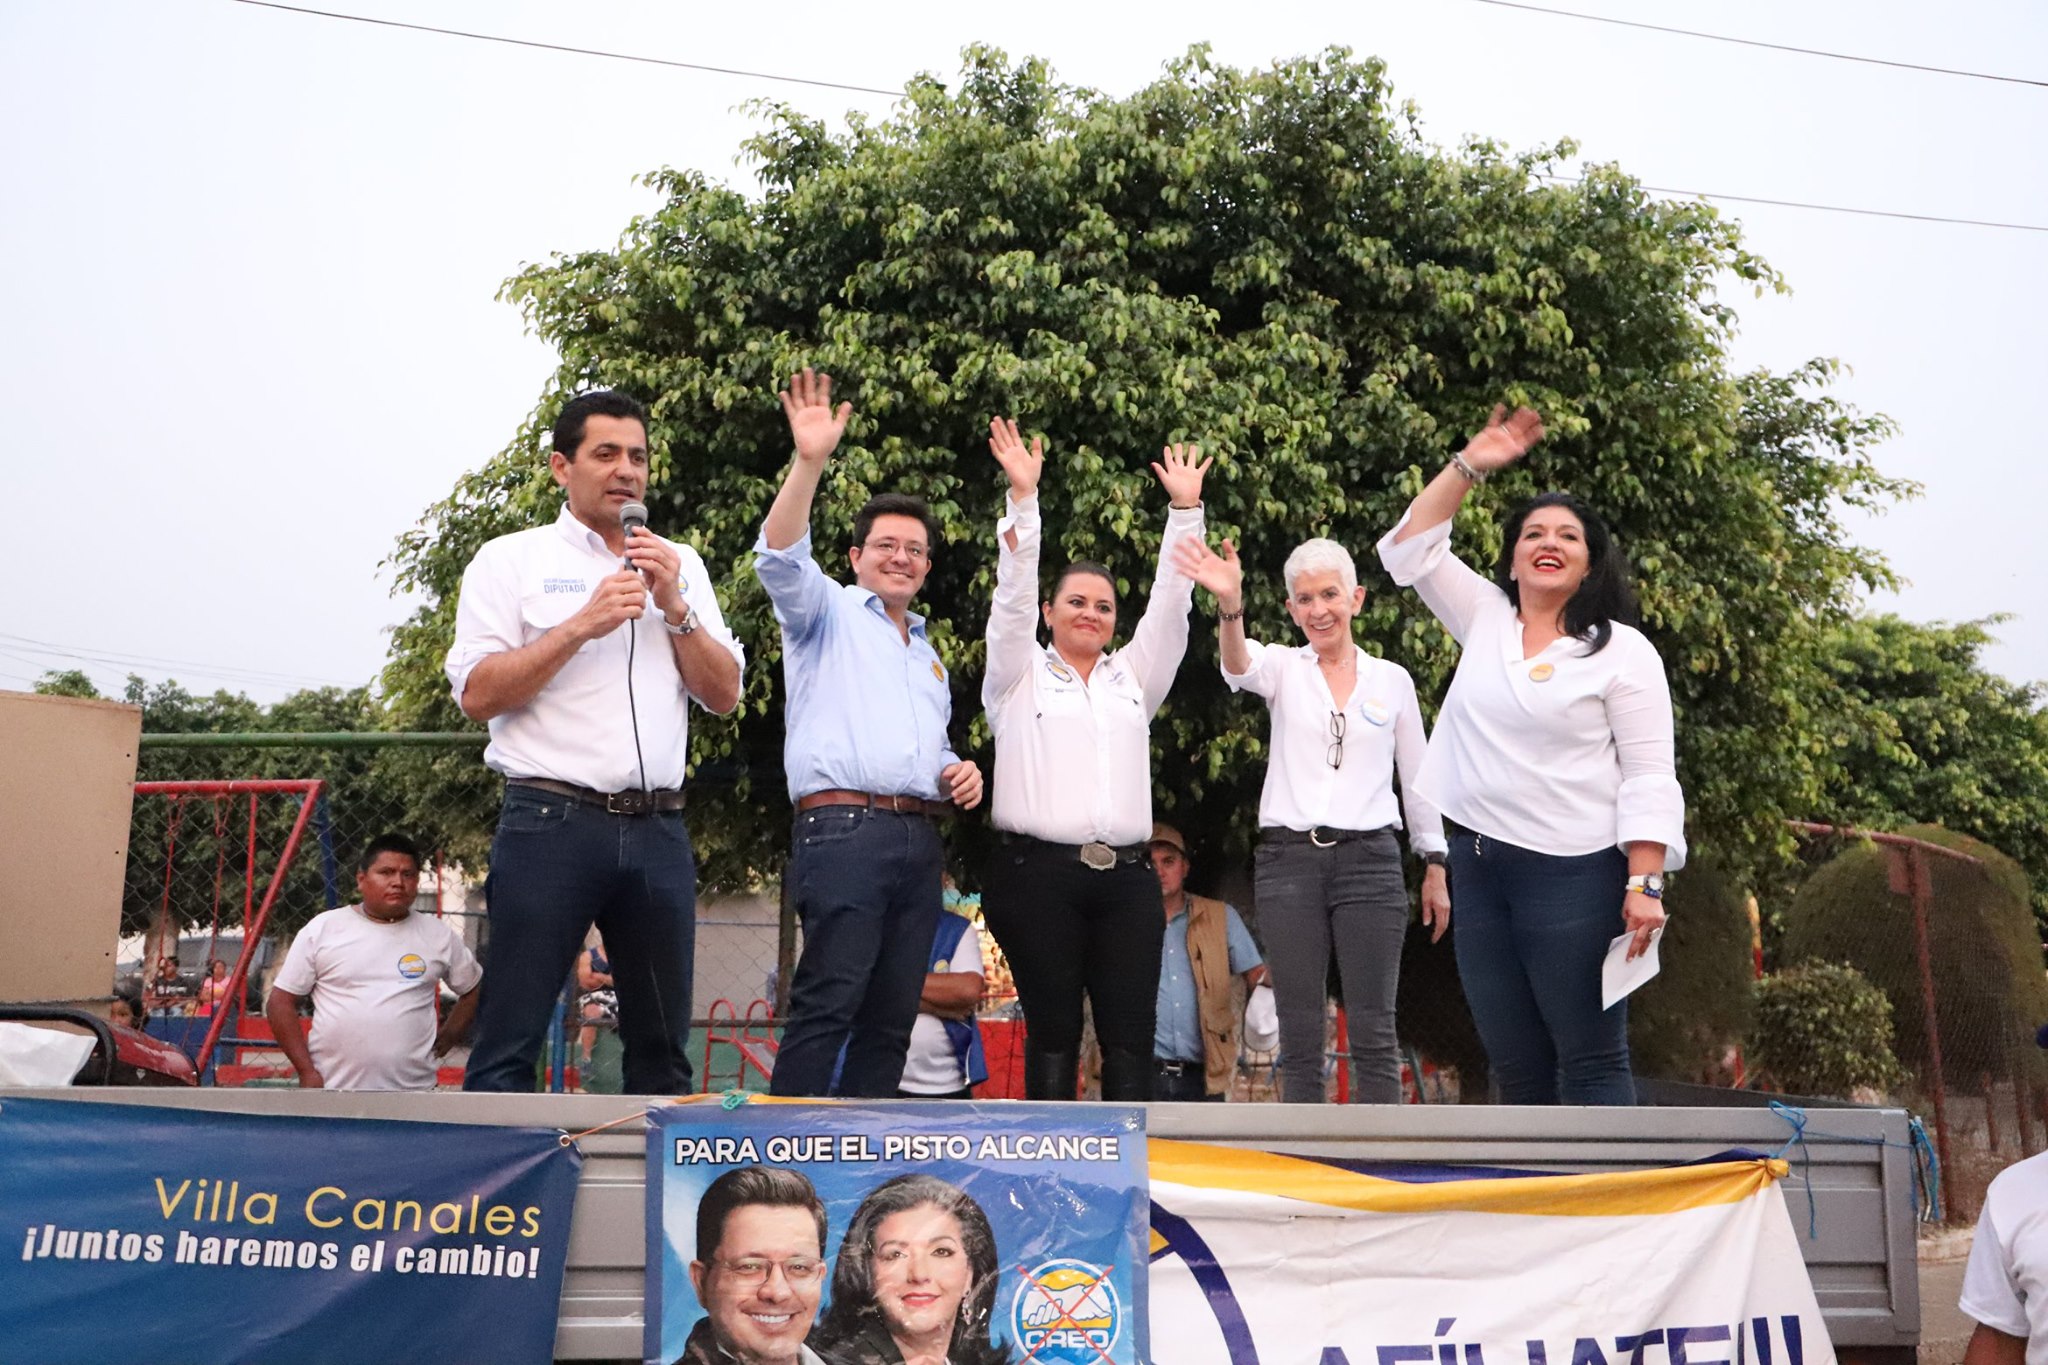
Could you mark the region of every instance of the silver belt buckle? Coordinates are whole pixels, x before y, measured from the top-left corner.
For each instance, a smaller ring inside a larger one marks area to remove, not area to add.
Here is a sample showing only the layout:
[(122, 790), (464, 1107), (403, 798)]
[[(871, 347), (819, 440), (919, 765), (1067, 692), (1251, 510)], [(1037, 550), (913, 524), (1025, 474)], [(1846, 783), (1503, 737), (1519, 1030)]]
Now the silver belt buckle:
[(1326, 843), (1318, 837), (1318, 832), (1322, 827), (1313, 825), (1308, 832), (1310, 841), (1313, 846), (1320, 848), (1334, 847), (1339, 841), (1334, 839)]
[(1116, 851), (1109, 845), (1099, 842), (1089, 842), (1080, 846), (1079, 855), (1081, 862), (1092, 870), (1105, 871), (1113, 869), (1118, 861)]

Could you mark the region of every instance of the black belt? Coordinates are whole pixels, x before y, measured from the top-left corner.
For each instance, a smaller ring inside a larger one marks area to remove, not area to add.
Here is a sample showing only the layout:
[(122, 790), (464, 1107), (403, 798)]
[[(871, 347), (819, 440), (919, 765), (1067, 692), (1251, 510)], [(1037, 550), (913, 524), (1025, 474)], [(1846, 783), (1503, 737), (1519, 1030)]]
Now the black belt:
[(1201, 1061), (1155, 1058), (1154, 1065), (1156, 1072), (1168, 1075), (1179, 1076), (1191, 1074), (1206, 1075), (1206, 1063)]
[(1306, 844), (1318, 847), (1332, 847), (1338, 844), (1392, 834), (1396, 827), (1391, 825), (1372, 830), (1350, 830), (1319, 826), (1304, 831), (1281, 827), (1264, 827), (1261, 831), (1261, 842), (1279, 845), (1297, 845)]
[(508, 786), (526, 787), (554, 794), (579, 803), (600, 807), (613, 814), (635, 816), (682, 811), (685, 805), (685, 794), (679, 789), (644, 791), (638, 790), (607, 793), (570, 783), (540, 778), (507, 778)]
[(1098, 842), (1077, 845), (1051, 842), (1005, 830), (1001, 835), (1001, 842), (1007, 845), (1032, 845), (1080, 862), (1093, 870), (1109, 871), (1121, 864), (1134, 863), (1149, 853), (1148, 843), (1114, 845)]

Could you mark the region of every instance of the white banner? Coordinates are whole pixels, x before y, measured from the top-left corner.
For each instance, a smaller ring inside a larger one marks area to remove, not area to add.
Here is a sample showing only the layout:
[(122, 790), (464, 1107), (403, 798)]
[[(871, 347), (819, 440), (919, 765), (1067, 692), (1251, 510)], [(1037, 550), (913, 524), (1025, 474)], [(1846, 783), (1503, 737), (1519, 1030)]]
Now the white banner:
[(1831, 1365), (1835, 1359), (1777, 1182), (1787, 1171), (1782, 1161), (1756, 1159), (1600, 1175), (1550, 1175), (1342, 1163), (1153, 1139), (1149, 1160), (1153, 1230), (1149, 1314), (1154, 1365), (1795, 1365)]

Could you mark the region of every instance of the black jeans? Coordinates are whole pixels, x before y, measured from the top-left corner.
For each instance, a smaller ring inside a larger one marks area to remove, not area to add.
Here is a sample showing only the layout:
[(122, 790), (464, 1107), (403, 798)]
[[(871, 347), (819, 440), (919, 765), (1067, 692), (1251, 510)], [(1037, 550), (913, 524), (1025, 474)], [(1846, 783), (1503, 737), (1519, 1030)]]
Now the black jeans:
[(530, 1092), (552, 1011), (593, 921), (603, 935), (615, 982), (625, 1091), (635, 1094), (688, 1094), (693, 1077), (686, 1050), (691, 1027), (695, 916), (695, 864), (682, 813), (625, 816), (534, 788), (508, 786), (492, 847), (486, 889), (490, 935), (474, 1043), (463, 1086), (470, 1091)]
[(1152, 1057), (1164, 924), (1160, 886), (1148, 858), (1141, 857), (1101, 872), (1087, 867), (1070, 851), (1029, 840), (999, 845), (984, 886), (983, 916), (1011, 966), (1031, 1043), (1050, 1053), (1076, 1053), (1081, 1043), (1083, 994), (1091, 1007), (1097, 1037), (1105, 1053), (1119, 1049), (1140, 1059)]
[[(926, 817), (853, 806), (827, 806), (799, 813), (795, 818), (790, 876), (805, 939), (791, 987), (790, 1009), (771, 1076), (771, 1093), (780, 1096), (844, 1095), (888, 1099), (897, 1093), (942, 905), (943, 849), (935, 824)], [(836, 1089), (831, 1080), (843, 1046), (845, 1055)]]

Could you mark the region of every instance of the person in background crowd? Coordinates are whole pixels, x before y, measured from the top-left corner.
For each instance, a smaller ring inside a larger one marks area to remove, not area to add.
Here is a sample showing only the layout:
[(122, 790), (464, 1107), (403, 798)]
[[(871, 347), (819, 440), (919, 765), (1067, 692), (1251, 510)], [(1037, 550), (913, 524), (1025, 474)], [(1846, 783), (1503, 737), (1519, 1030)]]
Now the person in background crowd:
[(228, 998), (230, 983), (227, 965), (223, 959), (213, 958), (208, 962), (208, 973), (199, 986), (195, 1014), (201, 1017), (210, 1017), (218, 1006), (225, 1004)]
[(648, 485), (649, 447), (645, 409), (625, 393), (596, 390), (568, 401), (555, 422), (548, 468), (565, 501), (554, 523), (495, 538), (481, 548), (464, 573), (446, 674), (463, 714), (491, 729), (484, 761), (506, 778), (504, 802), (491, 850), (487, 886), (491, 962), (464, 1088), (479, 1091), (530, 1091), (556, 1002), (593, 922), (605, 933), (617, 982), (625, 1088), (639, 1094), (688, 1093), (692, 1077), (687, 1052), (693, 978), (697, 870), (683, 812), (689, 702), (722, 715), (738, 705), (744, 651), (725, 627), (709, 574), (696, 550), (626, 524), (621, 510), (643, 501)]
[(1623, 557), (1594, 511), (1570, 493), (1544, 493), (1510, 517), (1490, 581), (1448, 551), (1452, 516), (1473, 487), (1522, 455), (1544, 435), (1536, 412), (1496, 408), (1490, 421), (1432, 480), (1378, 546), (1383, 563), (1398, 585), (1412, 585), (1464, 650), (1431, 738), (1419, 786), (1452, 822), (1450, 881), (1460, 911), (1456, 953), (1462, 984), (1505, 1103), (1633, 1104), (1624, 1001), (1602, 1010), (1601, 972), (1610, 939), (1626, 931), (1628, 957), (1640, 956), (1663, 923), (1664, 875), (1685, 863), (1684, 798), (1675, 774), (1673, 709), (1661, 659), (1641, 631)]
[(142, 1031), (146, 1026), (146, 1018), (139, 994), (127, 992), (116, 993), (109, 1009), (109, 1022), (121, 1027)]
[(795, 815), (789, 876), (804, 937), (770, 1085), (773, 1095), (894, 1097), (901, 1079), (941, 903), (943, 848), (936, 820), (952, 808), (971, 809), (983, 798), (981, 770), (953, 753), (947, 736), (952, 703), (947, 671), (927, 637), (924, 618), (910, 611), (938, 550), (938, 525), (921, 499), (895, 493), (873, 497), (856, 515), (848, 556), (856, 581), (846, 586), (829, 580), (812, 555), (810, 521), (816, 489), (851, 417), (851, 403), (831, 404), (831, 376), (805, 369), (781, 395), (794, 446), (793, 459), (755, 545), (756, 571), (775, 609), (784, 644), (786, 777)]
[[(358, 862), (356, 880), (360, 903), (318, 914), (293, 940), (267, 1001), (266, 1016), (280, 1049), (296, 1069), (301, 1087), (369, 1091), (430, 1090), (436, 1083), (435, 1058), (446, 1054), (463, 1036), (474, 1013), (482, 970), (461, 937), (442, 918), (414, 912), (421, 859), (417, 847), (402, 835), (387, 833), (370, 841)], [(437, 1020), (438, 990), (444, 980), (459, 997), (445, 1020)], [(301, 1035), (299, 1011), (310, 997), (315, 1013), (310, 1037)]]
[[(990, 449), (1008, 478), (1005, 515), (997, 525), (999, 569), (988, 625), (983, 699), (996, 747), (993, 818), (1002, 840), (984, 892), (983, 918), (1007, 955), (1027, 1024), (1025, 1083), (1028, 1099), (1071, 1100), (1076, 1096), (1084, 995), (1102, 1048), (1101, 1097), (1108, 1101), (1142, 1101), (1150, 1097), (1162, 922), (1159, 883), (1145, 861), (1152, 821), (1149, 723), (1167, 694), (1186, 649), (1193, 584), (1175, 566), (1174, 545), (1203, 535), (1202, 482), (1209, 465), (1194, 446), (1170, 445), (1152, 466), (1170, 503), (1158, 566), (1144, 614), (1124, 648), (1111, 649), (1118, 606), (1113, 576), (1103, 565), (1078, 561), (1061, 570), (1047, 599), (1039, 605), (1041, 438), (1025, 444), (1014, 420), (992, 420)], [(1049, 647), (1036, 640), (1041, 619), (1051, 634)]]
[[(1325, 1097), (1323, 1066), (1328, 969), (1334, 949), (1345, 1007), (1354, 1102), (1402, 1102), (1395, 1009), (1409, 907), (1396, 832), (1405, 820), (1411, 848), (1425, 860), (1420, 910), (1436, 941), (1449, 925), (1445, 838), (1439, 813), (1417, 790), (1427, 741), (1412, 678), (1402, 666), (1366, 653), (1353, 639), (1352, 622), (1366, 599), (1350, 554), (1334, 541), (1312, 538), (1290, 553), (1283, 570), (1289, 612), (1306, 641), (1293, 649), (1270, 646), (1246, 637), (1241, 563), (1229, 540), (1220, 556), (1198, 543), (1182, 543), (1181, 567), (1217, 598), (1222, 671), (1230, 687), (1264, 698), (1271, 715), (1270, 757), (1260, 803), (1260, 839), (1255, 856), (1255, 895), (1269, 947), (1279, 1021), (1282, 1098), (1291, 1103), (1321, 1103)], [(1397, 808), (1394, 782), (1398, 767), (1402, 800)]]
[(898, 1090), (899, 1097), (914, 1099), (972, 1099), (972, 1087), (986, 1079), (988, 1072), (976, 1017), (985, 986), (980, 933), (948, 877), (945, 885), (946, 911), (939, 916), (917, 1017)]
[(1226, 1099), (1237, 1064), (1240, 1012), (1231, 978), (1241, 977), (1248, 991), (1265, 981), (1268, 974), (1257, 948), (1236, 909), (1222, 901), (1190, 894), (1184, 884), (1192, 866), (1185, 839), (1175, 827), (1159, 822), (1152, 830), (1149, 854), (1160, 885), (1166, 921), (1157, 998), (1152, 1099), (1163, 1101), (1220, 1101)]

